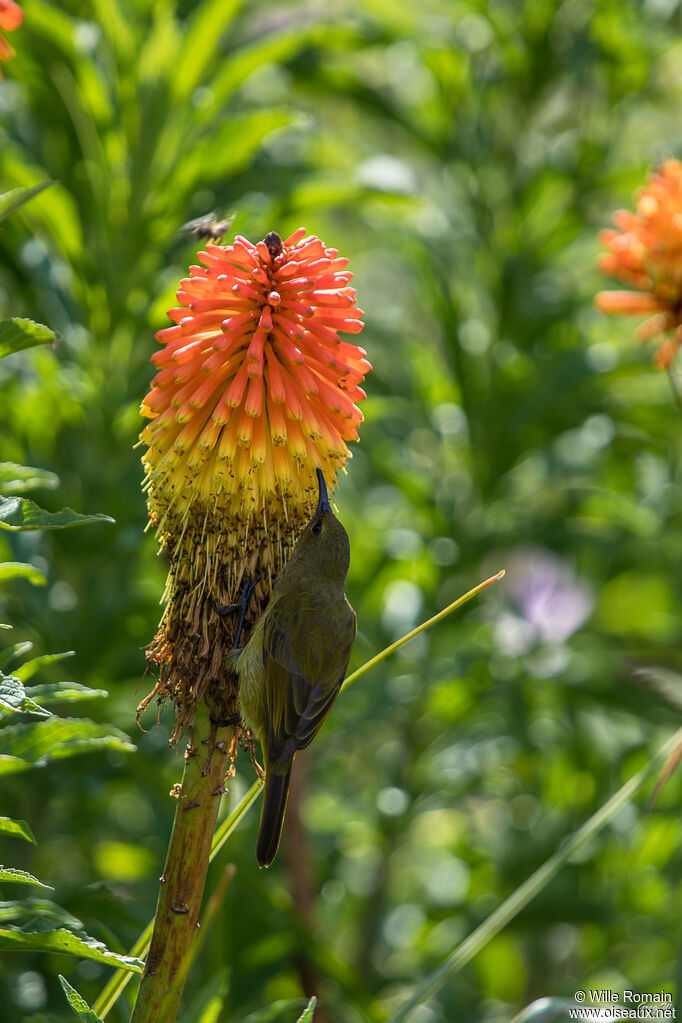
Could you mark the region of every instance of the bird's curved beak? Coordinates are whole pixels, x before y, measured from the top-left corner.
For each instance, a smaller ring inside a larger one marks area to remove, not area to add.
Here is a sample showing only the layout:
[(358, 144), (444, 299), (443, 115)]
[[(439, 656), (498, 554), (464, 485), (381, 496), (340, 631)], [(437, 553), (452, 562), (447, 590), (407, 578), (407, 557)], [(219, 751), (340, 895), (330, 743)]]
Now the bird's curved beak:
[(327, 488), (322, 470), (318, 468), (316, 471), (318, 480), (319, 492), (318, 504), (317, 506), (316, 513), (322, 511), (331, 512), (331, 508), (328, 499)]

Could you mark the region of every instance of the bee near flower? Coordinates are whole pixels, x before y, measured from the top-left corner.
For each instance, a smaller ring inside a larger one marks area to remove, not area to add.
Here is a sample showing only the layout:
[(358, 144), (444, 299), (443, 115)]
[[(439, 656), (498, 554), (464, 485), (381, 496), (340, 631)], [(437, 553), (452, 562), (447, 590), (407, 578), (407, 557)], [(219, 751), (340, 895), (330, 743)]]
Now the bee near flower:
[(256, 245), (239, 236), (229, 245), (208, 244), (177, 291), (178, 305), (168, 313), (174, 324), (156, 333), (162, 347), (151, 358), (158, 371), (140, 410), (148, 422), (141, 434), (149, 519), (170, 559), (163, 617), (146, 656), (161, 674), (153, 691), (139, 704), (141, 712), (153, 698), (174, 700), (177, 713), (176, 738), (205, 694), (215, 704), (219, 718), (235, 712), (237, 691), (222, 667), (232, 639), (213, 608), (236, 601), (242, 576), (260, 577), (246, 624), (255, 621), (268, 601), (273, 584), (316, 505), (318, 492), (316, 469), (321, 469), (331, 490), (350, 453), (348, 443), (355, 440), (363, 417), (358, 405), (366, 396), (360, 385), (370, 367), (364, 350), (339, 334), (357, 335), (363, 327), (346, 259), (301, 228), (284, 241), (274, 231)]
[(672, 158), (663, 163), (638, 195), (636, 212), (619, 210), (613, 217), (616, 228), (602, 231), (600, 237), (608, 250), (599, 260), (600, 270), (637, 290), (625, 291), (602, 291), (595, 298), (596, 307), (608, 313), (648, 316), (636, 332), (642, 343), (661, 335), (662, 341), (654, 357), (655, 364), (668, 370), (682, 343), (682, 163)]

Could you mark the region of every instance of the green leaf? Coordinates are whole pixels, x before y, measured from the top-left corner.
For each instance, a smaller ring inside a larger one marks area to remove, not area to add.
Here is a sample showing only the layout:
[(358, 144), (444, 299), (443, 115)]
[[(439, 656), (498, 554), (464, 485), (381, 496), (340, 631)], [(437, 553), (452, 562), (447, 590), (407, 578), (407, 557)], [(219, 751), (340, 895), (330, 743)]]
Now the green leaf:
[(104, 944), (89, 936), (76, 934), (63, 928), (53, 930), (29, 931), (24, 928), (0, 927), (0, 950), (5, 951), (31, 950), (73, 955), (81, 958), (85, 958), (130, 971), (141, 973), (144, 965), (141, 960), (111, 952)]
[(86, 699), (100, 699), (108, 697), (108, 691), (100, 689), (93, 689), (75, 682), (62, 681), (57, 683), (45, 683), (27, 688), (27, 695), (36, 701), (48, 703), (56, 703), (73, 702)]
[(113, 726), (94, 722), (87, 719), (52, 718), (48, 721), (7, 726), (2, 731), (2, 743), (5, 755), (0, 758), (0, 774), (7, 774), (25, 768), (16, 765), (12, 758), (36, 767), (41, 767), (52, 760), (103, 749), (111, 749), (127, 752), (135, 751), (135, 747), (126, 734)]
[(70, 985), (62, 975), (59, 975), (59, 979), (69, 1004), (74, 1011), (74, 1014), (84, 1023), (102, 1023), (101, 1017), (96, 1014), (87, 1004), (80, 994)]
[(175, 186), (180, 195), (197, 187), (199, 182), (217, 181), (230, 174), (234, 174), (248, 166), (266, 138), (278, 130), (292, 125), (297, 119), (290, 109), (281, 107), (259, 110), (225, 120), (208, 135), (195, 140), (192, 145), (191, 158), (183, 161), (174, 169)]
[(0, 652), (0, 669), (3, 669), (14, 660), (33, 649), (33, 642), (27, 641), (23, 642), (14, 644), (6, 649)]
[(0, 358), (43, 344), (50, 344), (56, 342), (56, 336), (50, 328), (26, 318), (13, 317), (9, 319), (0, 320)]
[(185, 1020), (189, 1023), (219, 1023), (229, 987), (230, 970), (224, 967), (212, 976), (181, 1015), (180, 1019)]
[(0, 195), (0, 223), (42, 191), (56, 182), (48, 180), (31, 187), (25, 187), (15, 188), (5, 193)]
[(0, 672), (0, 719), (17, 713), (34, 714), (44, 717), (51, 717), (51, 713), (40, 706), (26, 694), (24, 687), (20, 679), (14, 676), (8, 676)]
[(0, 583), (17, 578), (22, 578), (26, 579), (34, 585), (45, 585), (47, 580), (43, 573), (33, 565), (27, 563), (13, 562), (0, 563)]
[(17, 837), (21, 837), (33, 844), (37, 843), (30, 827), (26, 821), (13, 819), (6, 817), (0, 817), (0, 833), (5, 834), (13, 835)]
[(52, 901), (45, 898), (34, 897), (17, 900), (0, 901), (0, 924), (7, 924), (13, 921), (13, 929), (19, 929), (27, 932), (52, 931), (59, 928), (64, 928), (72, 930), (82, 930), (83, 926), (80, 920)]
[(54, 489), (59, 484), (59, 478), (53, 473), (43, 469), (21, 465), (10, 462), (2, 462), (0, 466), (0, 495), (19, 494), (38, 488)]
[(205, 105), (197, 110), (195, 116), (195, 123), (202, 124), (207, 121), (214, 122), (229, 98), (250, 74), (268, 64), (281, 64), (298, 53), (307, 46), (310, 40), (318, 34), (316, 24), (305, 28), (299, 24), (295, 30), (268, 35), (249, 45), (243, 46), (217, 67)]
[(314, 1014), (314, 1010), (317, 1002), (316, 996), (312, 996), (310, 999), (306, 1008), (295, 1023), (312, 1023)]
[(66, 659), (75, 655), (75, 651), (66, 651), (57, 653), (41, 655), (23, 663), (20, 667), (16, 669), (15, 674), (22, 682), (26, 682), (36, 674), (41, 669), (46, 666)]
[(185, 31), (183, 48), (175, 65), (175, 72), (171, 80), (172, 96), (175, 101), (188, 99), (193, 91), (200, 82), (206, 69), (212, 65), (221, 42), (221, 36), (241, 5), (241, 0), (205, 0), (196, 7)]
[(63, 528), (94, 522), (112, 522), (116, 521), (109, 516), (101, 513), (91, 514), (80, 514), (67, 507), (54, 513), (43, 510), (29, 499), (13, 496), (11, 497), (0, 497), (0, 528), (13, 531), (50, 529)]
[(52, 886), (43, 883), (29, 873), (19, 869), (0, 866), (0, 882), (6, 881), (18, 883), (29, 884), (49, 890), (53, 890)]
[(19, 757), (5, 754), (0, 754), (0, 775), (18, 773), (29, 769), (32, 765)]

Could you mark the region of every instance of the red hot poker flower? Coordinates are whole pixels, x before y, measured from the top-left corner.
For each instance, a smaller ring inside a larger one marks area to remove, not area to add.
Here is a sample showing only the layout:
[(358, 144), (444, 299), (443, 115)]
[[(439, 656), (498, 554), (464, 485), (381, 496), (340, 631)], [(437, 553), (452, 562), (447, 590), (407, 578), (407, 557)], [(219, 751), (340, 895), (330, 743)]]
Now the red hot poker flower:
[[(212, 602), (233, 602), (243, 573), (262, 576), (257, 596), (266, 602), (271, 585), (317, 501), (316, 467), (322, 468), (330, 492), (349, 455), (348, 442), (356, 440), (363, 416), (357, 404), (366, 398), (360, 386), (370, 368), (364, 349), (338, 335), (359, 333), (363, 327), (346, 259), (301, 228), (283, 242), (274, 231), (256, 245), (238, 236), (230, 246), (208, 244), (177, 293), (179, 306), (168, 313), (175, 324), (156, 333), (162, 349), (151, 357), (158, 371), (140, 410), (149, 421), (142, 433), (150, 521), (171, 558), (166, 612), (148, 657), (162, 667), (163, 694), (173, 695), (182, 718), (222, 669), (222, 655)], [(189, 696), (187, 678), (195, 676)]]

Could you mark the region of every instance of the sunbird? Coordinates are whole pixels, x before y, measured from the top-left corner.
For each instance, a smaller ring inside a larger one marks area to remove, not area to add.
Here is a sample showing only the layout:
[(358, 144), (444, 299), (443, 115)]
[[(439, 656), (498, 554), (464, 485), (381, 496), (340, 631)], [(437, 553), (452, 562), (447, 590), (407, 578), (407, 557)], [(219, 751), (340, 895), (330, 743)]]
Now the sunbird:
[(356, 631), (356, 615), (343, 592), (350, 561), (350, 545), (346, 531), (332, 512), (322, 471), (317, 469), (319, 496), (316, 511), (300, 535), (290, 559), (276, 580), (267, 607), (243, 649), (237, 647), (245, 612), (256, 582), (245, 581), (240, 604), (215, 609), (222, 614), (242, 608), (234, 647), (226, 659), (226, 668), (238, 674), (241, 714), (245, 724), (252, 729), (262, 745), (265, 769), (265, 790), (255, 854), (260, 868), (272, 864), (279, 845), (295, 754), (310, 745), (332, 707), (344, 680)]

